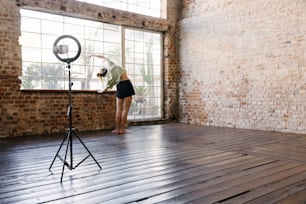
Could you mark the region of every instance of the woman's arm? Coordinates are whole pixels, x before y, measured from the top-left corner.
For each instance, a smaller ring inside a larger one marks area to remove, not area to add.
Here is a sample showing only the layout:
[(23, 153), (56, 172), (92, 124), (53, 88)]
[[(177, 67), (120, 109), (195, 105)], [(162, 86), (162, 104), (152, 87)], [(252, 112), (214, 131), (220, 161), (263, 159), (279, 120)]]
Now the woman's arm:
[(97, 57), (105, 60), (108, 61), (109, 68), (110, 66), (111, 68), (114, 64), (110, 59), (102, 55), (94, 54), (89, 57)]
[(107, 61), (111, 62), (111, 60), (106, 57), (102, 55), (100, 55), (94, 54), (89, 57), (96, 57), (107, 60)]

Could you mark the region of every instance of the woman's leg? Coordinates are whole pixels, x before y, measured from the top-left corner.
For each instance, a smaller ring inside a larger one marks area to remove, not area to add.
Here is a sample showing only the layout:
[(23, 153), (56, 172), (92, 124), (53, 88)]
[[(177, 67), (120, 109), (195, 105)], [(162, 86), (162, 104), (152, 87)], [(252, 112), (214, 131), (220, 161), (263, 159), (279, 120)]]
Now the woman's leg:
[(123, 99), (123, 103), (122, 107), (123, 107), (121, 115), (121, 123), (119, 133), (123, 134), (128, 132), (125, 129), (126, 124), (127, 122), (127, 118), (129, 110), (132, 100), (132, 96), (128, 96), (130, 97), (126, 97)]
[(121, 99), (117, 97), (116, 98), (116, 111), (115, 126), (115, 130), (112, 132), (119, 133), (120, 129), (121, 119), (123, 107), (123, 99)]

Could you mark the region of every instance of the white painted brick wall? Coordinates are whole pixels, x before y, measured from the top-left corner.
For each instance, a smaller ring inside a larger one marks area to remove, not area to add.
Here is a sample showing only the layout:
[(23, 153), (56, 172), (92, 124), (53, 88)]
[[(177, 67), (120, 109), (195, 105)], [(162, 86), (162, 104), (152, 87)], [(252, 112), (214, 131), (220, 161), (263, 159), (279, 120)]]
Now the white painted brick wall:
[(180, 104), (180, 120), (184, 122), (208, 125), (267, 130), (273, 130), (285, 132), (297, 132), (306, 133), (306, 53), (306, 0), (300, 0), (204, 0), (186, 0), (182, 2), (182, 17), (179, 23), (179, 52), (180, 80), (179, 86)]

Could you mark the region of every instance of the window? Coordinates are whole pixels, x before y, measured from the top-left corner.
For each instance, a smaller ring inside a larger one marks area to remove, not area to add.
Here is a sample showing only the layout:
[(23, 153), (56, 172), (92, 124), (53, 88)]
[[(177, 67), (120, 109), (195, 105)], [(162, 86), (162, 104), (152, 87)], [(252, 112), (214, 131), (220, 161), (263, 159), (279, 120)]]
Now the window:
[(164, 0), (77, 0), (79, 1), (93, 4), (97, 5), (111, 8), (130, 12), (135, 13), (146, 15), (154, 17), (161, 18), (163, 14), (161, 5)]
[(73, 82), (72, 90), (94, 90), (101, 89), (101, 83), (96, 76), (96, 74), (103, 64), (102, 60), (98, 58), (90, 58), (89, 56), (94, 53), (106, 55), (114, 62), (125, 67), (136, 91), (129, 114), (129, 119), (136, 119), (161, 118), (162, 77), (161, 67), (162, 39), (161, 33), (135, 29), (93, 21), (34, 11), (21, 9), (21, 31), (20, 42), (22, 50), (22, 84), (21, 89), (40, 90), (68, 90), (68, 71), (65, 63), (60, 62), (53, 54), (53, 44), (58, 37), (62, 35), (71, 35), (77, 38), (81, 45), (82, 51), (80, 57), (71, 64), (71, 79)]
[(97, 90), (101, 85), (98, 79), (95, 77), (98, 70), (91, 62), (89, 58), (90, 54), (95, 53), (101, 53), (106, 54), (112, 58), (115, 62), (119, 64), (121, 44), (121, 27), (114, 25), (68, 17), (33, 11), (25, 10), (21, 10), (21, 32), (20, 43), (22, 47), (22, 62), (23, 66), (22, 81), (22, 89), (66, 90), (68, 89), (68, 71), (65, 67), (65, 64), (61, 63), (53, 54), (53, 43), (58, 37), (65, 34), (75, 36), (79, 41), (82, 48), (82, 54), (71, 66), (71, 77), (74, 83), (72, 89), (79, 90)]
[(131, 78), (135, 87), (136, 94), (132, 103), (131, 108), (131, 112), (130, 116), (134, 119), (141, 119), (150, 117), (154, 118), (157, 117), (161, 117), (161, 92), (162, 88), (161, 67), (161, 34), (127, 28), (125, 31), (125, 65)]

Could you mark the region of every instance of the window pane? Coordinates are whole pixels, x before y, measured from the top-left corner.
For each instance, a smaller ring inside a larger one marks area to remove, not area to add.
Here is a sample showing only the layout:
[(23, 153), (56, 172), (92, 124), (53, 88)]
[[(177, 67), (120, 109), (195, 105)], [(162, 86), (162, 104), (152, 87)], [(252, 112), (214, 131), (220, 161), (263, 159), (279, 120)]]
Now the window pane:
[(42, 41), (42, 48), (46, 48), (51, 49), (53, 48), (53, 45), (58, 36), (53, 35), (43, 34), (41, 36), (39, 33), (36, 35), (40, 35), (41, 39), (42, 39), (41, 43)]
[(22, 59), (25, 61), (40, 62), (41, 60), (41, 49), (37, 48), (33, 48), (27, 47), (23, 46), (25, 47), (22, 47)]
[[(159, 68), (161, 64), (161, 57), (160, 53), (156, 53), (158, 54), (152, 54), (152, 59), (153, 65), (157, 65)], [(154, 71), (155, 74), (160, 74), (160, 70), (158, 70), (154, 69), (155, 73)], [(157, 71), (159, 72), (156, 72)]]
[(99, 41), (103, 41), (103, 29), (91, 27), (85, 27), (85, 39), (89, 39)]
[(92, 23), (89, 23), (92, 21), (81, 19), (77, 19), (77, 20), (76, 22), (76, 18), (72, 17), (64, 17), (64, 23), (67, 24), (72, 24), (80, 26), (80, 27), (87, 26), (96, 25)]
[(119, 31), (118, 32), (120, 31), (120, 27), (116, 25), (109, 24), (105, 23), (104, 25), (104, 29), (107, 30)]
[[(35, 32), (40, 32), (41, 30), (41, 24), (40, 19), (36, 19), (32, 18), (24, 17), (21, 23), (21, 31), (26, 32), (26, 31)], [(32, 25), (32, 27), (28, 27), (27, 25)]]
[(63, 78), (55, 77), (44, 77), (42, 81), (41, 88), (41, 89), (52, 90), (63, 90), (64, 88), (64, 80)]
[(135, 59), (134, 57), (135, 61), (133, 61), (137, 64), (140, 64), (144, 66), (143, 63), (144, 65), (144, 58), (143, 54), (137, 54), (139, 53), (135, 54)]
[(47, 77), (53, 77), (64, 78), (65, 71), (65, 67), (61, 64), (44, 63), (42, 65), (42, 76)]
[(135, 31), (135, 41), (137, 41), (143, 43), (144, 41), (144, 33), (141, 31), (137, 31), (139, 30)]
[(40, 89), (41, 87), (41, 79), (36, 77), (30, 76), (24, 76), (26, 77), (22, 77), (22, 80), (21, 89)]
[(103, 53), (104, 43), (100, 41), (85, 40), (85, 52), (92, 53)]
[(104, 41), (109, 42), (120, 43), (121, 41), (121, 34), (118, 32), (117, 31), (105, 30), (104, 33)]
[(142, 63), (141, 65), (137, 64), (137, 66), (135, 63), (134, 67), (135, 65), (135, 75), (141, 75), (142, 74), (142, 70), (144, 65)]
[(63, 24), (62, 22), (48, 21), (42, 21), (42, 30), (41, 32), (45, 34), (62, 35), (64, 33), (63, 30)]
[(132, 30), (127, 30), (126, 28), (125, 33), (125, 40), (134, 40), (134, 31)]
[(65, 34), (71, 35), (78, 39), (84, 39), (85, 35), (84, 27), (79, 25), (67, 24), (65, 24), (64, 33)]
[(35, 33), (31, 33), (23, 32), (22, 35), (19, 40), (19, 43), (23, 46), (31, 47), (40, 48), (42, 43), (41, 40), (41, 35)]
[(159, 76), (154, 76), (154, 84), (152, 85), (157, 86), (161, 86), (161, 81)]
[(86, 71), (84, 66), (76, 65), (74, 64), (71, 68), (71, 77), (76, 78), (84, 78), (86, 75)]
[(105, 41), (104, 46), (104, 53), (110, 54), (114, 54), (119, 55), (120, 53), (120, 44), (112, 43), (106, 43)]
[(28, 62), (24, 62), (23, 65), (23, 74), (27, 76), (28, 77), (36, 76), (34, 77), (38, 78), (41, 74), (41, 64), (39, 63)]
[(131, 52), (135, 52), (135, 42), (134, 41), (126, 40), (125, 42), (125, 46), (126, 52), (130, 53)]
[(144, 52), (144, 43), (142, 42), (135, 42), (135, 52), (142, 53)]
[(58, 63), (59, 61), (55, 56), (55, 55), (49, 53), (52, 53), (52, 50), (50, 49), (41, 49), (40, 51), (42, 56), (41, 61), (45, 63)]

